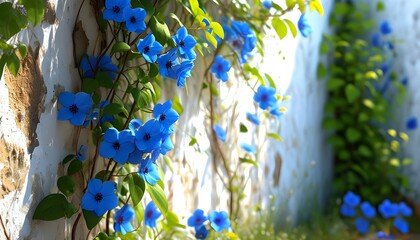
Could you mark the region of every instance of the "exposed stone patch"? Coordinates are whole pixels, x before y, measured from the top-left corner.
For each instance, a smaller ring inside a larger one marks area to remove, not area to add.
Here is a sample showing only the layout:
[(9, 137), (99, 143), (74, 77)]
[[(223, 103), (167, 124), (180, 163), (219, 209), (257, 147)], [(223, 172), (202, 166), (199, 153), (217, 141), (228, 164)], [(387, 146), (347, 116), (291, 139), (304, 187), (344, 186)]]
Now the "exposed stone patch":
[(48, 2), (46, 3), (46, 7), (44, 15), (44, 21), (50, 24), (51, 25), (58, 23), (58, 20), (56, 16), (55, 6), (54, 3)]
[(3, 165), (0, 171), (0, 200), (5, 195), (15, 190), (20, 188), (20, 186), (25, 180), (27, 172), (27, 167), (25, 163), (25, 150), (13, 144), (7, 143), (2, 137), (0, 140), (0, 164)]
[(24, 133), (27, 139), (28, 152), (32, 153), (35, 147), (39, 145), (36, 133), (37, 124), (39, 123), (40, 116), (44, 109), (44, 102), (47, 89), (46, 89), (42, 75), (37, 62), (39, 49), (34, 51), (29, 47), (27, 56), (21, 61), (21, 67), (17, 76), (15, 77), (6, 70), (4, 72), (4, 77), (9, 93), (9, 100), (11, 109), (14, 111), (16, 124), (20, 130)]

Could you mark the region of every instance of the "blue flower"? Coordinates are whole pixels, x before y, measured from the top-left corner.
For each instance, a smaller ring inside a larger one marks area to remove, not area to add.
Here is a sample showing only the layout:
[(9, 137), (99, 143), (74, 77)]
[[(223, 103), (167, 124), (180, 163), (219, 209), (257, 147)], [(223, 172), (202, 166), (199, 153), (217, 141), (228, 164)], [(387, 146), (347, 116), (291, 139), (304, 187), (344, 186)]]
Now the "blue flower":
[(151, 228), (155, 228), (156, 226), (156, 221), (161, 215), (161, 213), (156, 206), (153, 201), (152, 201), (148, 203), (145, 209), (144, 218), (144, 224), (147, 226)]
[(174, 79), (177, 79), (177, 73), (176, 73), (179, 64), (177, 55), (176, 54), (176, 48), (173, 48), (166, 53), (159, 56), (157, 60), (157, 61), (159, 65), (159, 72), (162, 77), (166, 77)]
[(217, 137), (220, 141), (225, 142), (226, 140), (226, 131), (219, 126), (220, 125), (215, 124), (213, 127), (214, 132), (215, 132)]
[(408, 77), (405, 77), (401, 79), (401, 84), (405, 86), (407, 86), (408, 82)]
[(299, 19), (298, 22), (298, 28), (300, 31), (303, 37), (307, 37), (312, 33), (312, 29), (305, 17), (305, 14), (302, 14)]
[(130, 6), (130, 0), (106, 0), (105, 3), (105, 9), (103, 13), (103, 18), (107, 20), (112, 20), (116, 22), (123, 22), (124, 20), (124, 10)]
[(88, 184), (87, 191), (83, 196), (81, 202), (82, 209), (92, 211), (98, 216), (104, 215), (107, 211), (117, 207), (118, 203), (118, 198), (115, 193), (116, 187), (116, 183), (112, 181), (108, 181), (104, 182), (98, 179), (91, 179)]
[(132, 164), (137, 164), (141, 163), (142, 160), (144, 160), (143, 157), (145, 153), (144, 152), (137, 149), (137, 147), (136, 146), (133, 152), (129, 154), (127, 161), (128, 162)]
[(184, 59), (193, 60), (196, 58), (196, 54), (194, 50), (194, 46), (196, 45), (196, 41), (193, 36), (189, 35), (186, 28), (184, 27), (180, 27), (182, 28), (179, 28), (175, 36), (172, 37), (178, 48), (179, 55)]
[(398, 217), (394, 219), (393, 224), (401, 233), (406, 234), (409, 232), (409, 226), (407, 222), (403, 219), (399, 217)]
[(263, 6), (267, 9), (271, 9), (272, 7), (272, 0), (263, 0), (262, 3)]
[(390, 34), (392, 31), (392, 29), (388, 21), (384, 20), (386, 21), (382, 21), (380, 24), (379, 28), (381, 33), (384, 35)]
[(194, 227), (197, 229), (201, 226), (202, 226), (204, 222), (208, 220), (208, 218), (204, 215), (204, 211), (200, 209), (196, 209), (191, 217), (188, 218), (188, 226), (193, 227)]
[(355, 224), (357, 229), (359, 233), (363, 234), (367, 234), (369, 229), (369, 221), (363, 218), (360, 217), (356, 219)]
[(260, 121), (257, 115), (258, 114), (254, 114), (247, 112), (246, 115), (248, 120), (252, 123), (256, 125), (260, 125)]
[(209, 218), (211, 227), (217, 232), (219, 232), (224, 229), (228, 230), (230, 227), (230, 222), (228, 218), (228, 215), (226, 211), (222, 211), (218, 212), (216, 211), (212, 211), (211, 213), (210, 211)]
[(340, 213), (345, 217), (354, 217), (356, 213), (355, 208), (346, 204), (342, 204), (340, 208)]
[(166, 153), (174, 148), (174, 147), (171, 140), (169, 136), (169, 133), (167, 136), (162, 138), (162, 143), (160, 147), (160, 152), (162, 155), (166, 155)]
[(208, 234), (208, 231), (206, 227), (204, 226), (206, 225), (202, 225), (198, 228), (195, 228), (196, 231), (195, 236), (198, 239), (206, 239)]
[(380, 34), (376, 32), (372, 34), (371, 39), (371, 43), (374, 47), (378, 47), (379, 49), (381, 46), (381, 41)]
[(411, 118), (407, 119), (406, 124), (406, 128), (409, 130), (413, 130), (417, 129), (418, 125), (418, 121), (417, 117), (413, 116), (414, 117), (409, 117)]
[(86, 78), (94, 78), (96, 74), (97, 71), (106, 72), (111, 79), (115, 79), (118, 68), (115, 64), (112, 63), (112, 60), (110, 56), (106, 55), (96, 57), (91, 55), (83, 58), (80, 63), (80, 67), (83, 73), (83, 77)]
[(241, 57), (241, 63), (246, 63), (248, 58), (253, 54), (253, 51), (256, 45), (257, 40), (254, 32), (249, 26), (246, 22), (236, 21), (232, 21), (232, 27), (235, 32), (235, 34), (231, 36), (230, 37), (231, 44), (232, 44), (234, 48), (240, 51)]
[(377, 232), (377, 235), (376, 235), (378, 239), (393, 239), (395, 238), (391, 235), (388, 235), (382, 231)]
[(281, 112), (276, 102), (276, 105), (272, 106), (269, 112), (272, 116), (279, 118), (282, 116), (283, 116), (283, 112)]
[(245, 143), (241, 143), (240, 146), (243, 150), (249, 153), (255, 154), (256, 153), (256, 149), (255, 146)]
[(193, 69), (194, 65), (193, 61), (185, 60), (180, 65), (176, 66), (176, 74), (177, 86), (180, 87), (184, 87), (186, 78), (191, 77), (191, 70)]
[(82, 144), (79, 148), (76, 154), (76, 159), (83, 162), (85, 159), (86, 161), (88, 147), (86, 145)]
[(350, 191), (348, 192), (347, 192), (343, 198), (345, 204), (346, 204), (352, 207), (356, 207), (360, 202), (361, 201), (360, 196), (357, 195)]
[(135, 136), (136, 131), (143, 125), (143, 122), (139, 119), (135, 119), (135, 118), (131, 120), (128, 126), (128, 127), (132, 132)]
[(133, 209), (127, 204), (120, 209), (115, 213), (114, 220), (114, 231), (117, 232), (121, 232), (122, 235), (124, 235), (128, 232), (134, 231), (134, 229), (132, 225), (131, 224), (131, 220), (133, 219), (134, 215), (135, 214)]
[(363, 202), (360, 207), (362, 212), (363, 212), (364, 215), (368, 218), (372, 218), (376, 216), (376, 211), (374, 207), (368, 202)]
[(397, 205), (390, 202), (390, 200), (386, 199), (378, 206), (379, 211), (384, 218), (388, 218), (396, 216), (398, 213), (398, 207)]
[(142, 8), (136, 8), (132, 9), (127, 7), (124, 11), (124, 19), (126, 26), (127, 30), (131, 32), (135, 32), (139, 34), (143, 32), (146, 28), (146, 24), (145, 24), (144, 20), (146, 16), (146, 11)]
[(229, 62), (221, 56), (219, 55), (217, 55), (214, 60), (214, 62), (211, 67), (210, 70), (211, 72), (215, 74), (217, 78), (223, 80), (221, 81), (225, 82), (228, 80), (228, 76), (227, 72), (230, 70), (231, 66)]
[(155, 120), (156, 119), (152, 119), (148, 121), (144, 124), (144, 125), (140, 127), (136, 133), (135, 138), (135, 143), (138, 149), (138, 150), (142, 151), (146, 153), (149, 153), (156, 149), (160, 147), (161, 143), (162, 134), (161, 133), (161, 126), (160, 122)]
[(169, 100), (162, 104), (156, 104), (153, 110), (153, 115), (157, 121), (159, 121), (161, 125), (161, 132), (163, 133), (167, 133), (169, 128), (179, 119), (179, 115), (172, 107), (172, 101)]
[(147, 182), (151, 185), (154, 186), (160, 179), (159, 173), (156, 165), (152, 160), (150, 156), (149, 155), (146, 159), (142, 160), (139, 169), (139, 175)]
[(408, 217), (412, 215), (412, 209), (404, 202), (400, 202), (398, 205), (398, 213), (404, 216)]
[(134, 151), (134, 146), (133, 142), (134, 138), (130, 130), (124, 130), (120, 132), (114, 128), (108, 128), (105, 133), (103, 140), (99, 147), (99, 152), (100, 156), (107, 158), (113, 158), (117, 162), (121, 164), (125, 164), (127, 162), (129, 154)]
[(65, 91), (60, 94), (58, 98), (58, 102), (63, 106), (58, 112), (57, 119), (60, 120), (69, 120), (71, 124), (77, 126), (81, 126), (84, 122), (86, 118), (89, 113), (92, 106), (92, 97), (88, 94), (83, 92), (79, 92), (75, 94)]
[(163, 49), (162, 45), (159, 42), (155, 41), (155, 36), (151, 33), (144, 38), (145, 39), (140, 39), (137, 45), (137, 49), (143, 56), (147, 62), (152, 63), (156, 62), (157, 58), (157, 54), (161, 52)]
[(262, 86), (262, 85), (257, 89), (257, 93), (254, 96), (254, 101), (258, 103), (260, 108), (264, 110), (268, 108), (269, 107), (276, 106), (276, 100), (275, 93), (276, 93), (274, 88), (266, 86)]

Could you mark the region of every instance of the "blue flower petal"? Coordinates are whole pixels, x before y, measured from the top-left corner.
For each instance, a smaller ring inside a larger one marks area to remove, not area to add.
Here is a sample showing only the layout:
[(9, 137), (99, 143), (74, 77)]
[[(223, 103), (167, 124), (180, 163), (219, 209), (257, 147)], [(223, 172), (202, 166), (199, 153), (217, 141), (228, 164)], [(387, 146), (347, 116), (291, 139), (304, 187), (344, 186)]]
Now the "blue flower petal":
[(59, 97), (58, 98), (58, 102), (65, 107), (69, 107), (73, 104), (74, 104), (75, 99), (75, 95), (73, 93), (65, 91), (65, 92), (60, 93)]
[(73, 113), (70, 112), (69, 108), (65, 107), (61, 108), (58, 112), (57, 116), (57, 120), (68, 120), (72, 118), (73, 117)]

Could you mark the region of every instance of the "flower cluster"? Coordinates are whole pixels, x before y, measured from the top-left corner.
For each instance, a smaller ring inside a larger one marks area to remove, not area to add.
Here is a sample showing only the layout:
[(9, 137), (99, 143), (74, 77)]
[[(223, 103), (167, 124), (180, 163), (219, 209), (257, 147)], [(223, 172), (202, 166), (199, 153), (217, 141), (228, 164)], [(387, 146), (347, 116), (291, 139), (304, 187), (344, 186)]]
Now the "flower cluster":
[(132, 32), (141, 33), (146, 29), (146, 25), (144, 21), (146, 15), (146, 11), (141, 8), (131, 8), (129, 0), (105, 0), (105, 8), (103, 14), (104, 19), (109, 20), (117, 22), (124, 22), (126, 27), (128, 31)]
[(156, 105), (153, 110), (153, 118), (143, 124), (141, 120), (137, 119), (131, 120), (127, 129), (120, 131), (114, 128), (110, 128), (106, 130), (102, 141), (99, 147), (99, 155), (106, 158), (111, 158), (118, 163), (123, 165), (124, 163), (139, 164), (139, 173), (142, 178), (151, 185), (155, 185), (160, 178), (156, 166), (156, 161), (160, 154), (164, 155), (174, 147), (170, 139), (170, 135), (174, 132), (173, 124), (178, 120), (179, 116), (177, 112), (172, 107), (172, 102), (168, 101), (164, 103)]
[(388, 21), (382, 21), (379, 26), (379, 34), (378, 32), (374, 32), (372, 35), (371, 42), (372, 45), (378, 48), (393, 49), (394, 47), (393, 43), (387, 39), (387, 36), (391, 34), (392, 33), (392, 29)]
[(194, 227), (195, 231), (195, 235), (197, 239), (204, 239), (206, 238), (208, 234), (208, 230), (205, 224), (208, 220), (212, 229), (213, 228), (216, 232), (220, 232), (224, 229), (229, 230), (230, 228), (230, 221), (229, 221), (227, 212), (223, 211), (217, 212), (219, 211), (211, 211), (208, 216), (208, 217), (204, 215), (204, 211), (200, 209), (196, 209), (191, 217), (189, 217), (188, 222), (188, 226), (190, 227)]
[[(265, 110), (266, 110), (273, 116), (278, 117), (282, 117), (283, 113), (280, 109), (279, 105), (279, 101), (277, 99), (276, 90), (273, 88), (269, 86), (265, 86), (261, 85), (262, 86), (259, 86), (253, 98), (256, 103), (258, 103), (260, 109)], [(249, 113), (247, 116), (250, 121), (257, 125), (259, 125), (259, 121), (257, 116)]]
[(172, 38), (177, 47), (172, 49), (165, 53), (161, 55), (157, 58), (157, 62), (159, 66), (159, 72), (161, 76), (177, 80), (177, 87), (184, 87), (186, 78), (191, 77), (191, 70), (193, 69), (194, 65), (193, 61), (195, 60), (196, 54), (194, 50), (196, 43), (195, 39), (187, 33), (187, 29), (184, 27), (180, 27), (175, 35)]
[(231, 21), (229, 25), (224, 23), (223, 28), (225, 35), (224, 40), (228, 42), (232, 46), (234, 50), (238, 52), (240, 56), (241, 63), (247, 63), (249, 58), (254, 54), (254, 50), (256, 46), (257, 39), (255, 33), (246, 22), (238, 21)]
[[(340, 212), (342, 216), (347, 217), (357, 217), (355, 221), (355, 225), (359, 233), (363, 234), (367, 234), (369, 230), (370, 220), (376, 217), (377, 213), (376, 209), (373, 205), (366, 201), (361, 203), (361, 197), (350, 191), (344, 195), (343, 199), (343, 203), (340, 208)], [(406, 234), (409, 232), (409, 226), (407, 222), (402, 217), (408, 217), (412, 215), (412, 210), (407, 204), (403, 202), (397, 203), (391, 203), (387, 198), (378, 206), (378, 210), (382, 217), (386, 219), (390, 218), (395, 217), (393, 224), (401, 233)], [(359, 207), (360, 211), (362, 215), (358, 217), (357, 207)]]

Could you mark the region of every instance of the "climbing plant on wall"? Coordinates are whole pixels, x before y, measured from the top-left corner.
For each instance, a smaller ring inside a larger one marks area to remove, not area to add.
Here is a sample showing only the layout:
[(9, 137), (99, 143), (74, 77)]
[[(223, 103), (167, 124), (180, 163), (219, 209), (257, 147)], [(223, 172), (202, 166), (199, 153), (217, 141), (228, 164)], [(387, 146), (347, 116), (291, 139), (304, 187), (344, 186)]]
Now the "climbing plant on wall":
[[(326, 118), (323, 123), (324, 128), (332, 131), (329, 141), (334, 148), (335, 170), (334, 188), (339, 197), (349, 190), (354, 191), (373, 204), (378, 204), (385, 198), (397, 200), (399, 191), (409, 188), (406, 177), (401, 173), (401, 167), (411, 161), (400, 154), (400, 146), (408, 141), (408, 135), (387, 126), (393, 117), (389, 109), (391, 105), (398, 104), (404, 95), (404, 85), (392, 68), (395, 41), (392, 36), (391, 23), (385, 20), (379, 24), (369, 17), (369, 10), (366, 4), (349, 1), (340, 1), (335, 4), (335, 8), (330, 19), (330, 24), (334, 29), (334, 34), (325, 37), (320, 52), (328, 55), (330, 63), (327, 68), (322, 62), (318, 68), (318, 74), (320, 78), (326, 76), (329, 99), (325, 107)], [(383, 3), (378, 3), (378, 10), (383, 9)]]

